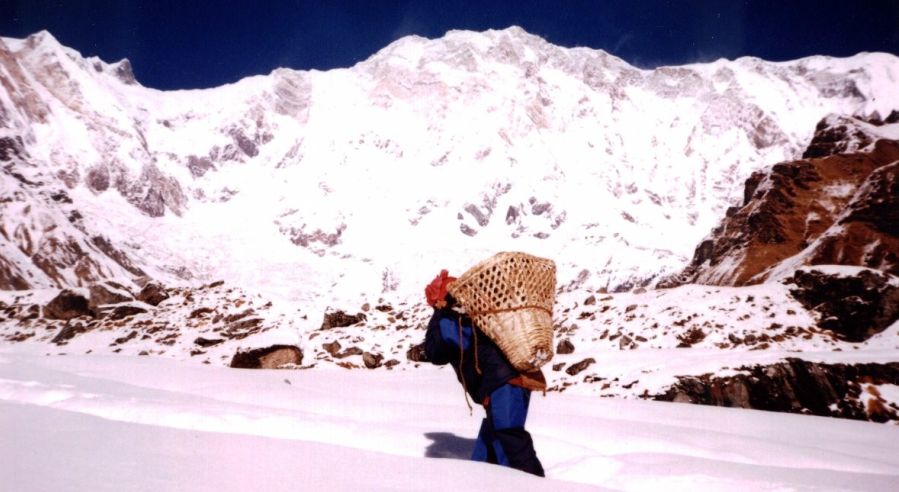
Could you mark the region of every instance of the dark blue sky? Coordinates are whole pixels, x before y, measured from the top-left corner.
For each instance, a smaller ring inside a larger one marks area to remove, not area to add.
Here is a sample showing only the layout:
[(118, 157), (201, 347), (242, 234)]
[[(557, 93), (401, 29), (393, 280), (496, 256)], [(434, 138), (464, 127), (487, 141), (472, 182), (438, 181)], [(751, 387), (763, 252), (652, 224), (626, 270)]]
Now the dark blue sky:
[(197, 0), (113, 1), (75, 0), (0, 0), (0, 36), (22, 37), (45, 28), (66, 45), (109, 62), (128, 57), (141, 84), (161, 89), (210, 87), (232, 82), (249, 75), (265, 74), (280, 66), (300, 69), (346, 67), (363, 60), (402, 35), (417, 34), (431, 38), (442, 36), (449, 29), (483, 30), (517, 25), (558, 45), (601, 48), (643, 68), (751, 55), (770, 60), (786, 60), (814, 54), (846, 56), (862, 51), (884, 51), (899, 55), (899, 0), (833, 1), (674, 1), (551, 1), (429, 0), (411, 1), (361, 0), (207, 2)]

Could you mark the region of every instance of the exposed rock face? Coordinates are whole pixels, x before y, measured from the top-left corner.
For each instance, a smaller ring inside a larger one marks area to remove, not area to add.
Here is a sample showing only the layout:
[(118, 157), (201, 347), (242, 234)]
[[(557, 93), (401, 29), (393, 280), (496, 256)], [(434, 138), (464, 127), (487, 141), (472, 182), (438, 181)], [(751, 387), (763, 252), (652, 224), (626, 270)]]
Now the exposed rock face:
[(274, 345), (269, 347), (256, 349), (245, 352), (239, 352), (235, 354), (229, 367), (236, 368), (263, 369), (277, 369), (286, 366), (302, 364), (303, 356), (302, 352), (298, 347), (287, 345)]
[(76, 322), (71, 324), (66, 324), (60, 331), (50, 342), (59, 345), (63, 345), (67, 344), (69, 340), (82, 333), (86, 332), (87, 328), (81, 323)]
[(70, 290), (63, 290), (44, 307), (43, 313), (45, 318), (52, 319), (67, 320), (81, 316), (94, 316), (94, 312), (90, 308), (90, 304), (87, 298), (82, 295)]
[(322, 330), (335, 328), (346, 327), (367, 320), (365, 313), (358, 313), (355, 315), (350, 315), (340, 310), (330, 312), (326, 312), (320, 329)]
[(827, 155), (846, 146), (823, 148), (823, 141), (831, 142), (825, 134), (819, 138), (819, 146), (811, 155), (822, 157), (776, 164), (768, 174), (756, 173), (746, 180), (743, 205), (736, 210), (732, 209), (713, 233), (696, 248), (691, 264), (680, 274), (661, 281), (660, 287), (671, 287), (687, 283), (699, 283), (723, 285), (743, 285), (761, 282), (775, 275), (784, 276), (792, 273), (779, 265), (789, 259), (792, 264), (820, 265), (829, 264), (864, 266), (899, 275), (899, 162), (899, 141), (879, 139), (864, 153)]
[(739, 369), (750, 373), (726, 377), (712, 377), (708, 375), (697, 377), (683, 377), (663, 394), (654, 396), (655, 400), (696, 403), (711, 405), (839, 417), (863, 420), (885, 421), (898, 418), (899, 408), (893, 408), (888, 405), (865, 405), (860, 398), (864, 385), (899, 384), (899, 363), (879, 364), (820, 364), (792, 358), (782, 363)]
[(22, 290), (29, 289), (31, 285), (17, 269), (6, 258), (0, 257), (0, 289), (5, 290)]
[(797, 286), (789, 292), (807, 309), (817, 311), (821, 318), (818, 326), (831, 330), (844, 340), (855, 342), (861, 342), (884, 330), (899, 318), (899, 282), (891, 284), (889, 276), (870, 270), (861, 270), (856, 276), (828, 275), (816, 270), (798, 270), (788, 282)]
[(108, 317), (113, 320), (122, 319), (139, 314), (147, 312), (147, 310), (141, 307), (132, 305), (118, 305), (109, 313)]
[(145, 285), (141, 291), (137, 296), (137, 299), (150, 305), (157, 306), (162, 302), (169, 298), (169, 295), (166, 291), (165, 287), (160, 284), (151, 282)]
[(132, 296), (120, 286), (116, 286), (100, 283), (89, 286), (89, 302), (90, 308), (97, 313), (99, 306), (109, 304), (116, 304), (133, 300)]
[(840, 116), (831, 116), (822, 120), (817, 124), (813, 139), (803, 154), (803, 159), (818, 158), (842, 153), (853, 152), (870, 144), (873, 137), (859, 126), (859, 119)]

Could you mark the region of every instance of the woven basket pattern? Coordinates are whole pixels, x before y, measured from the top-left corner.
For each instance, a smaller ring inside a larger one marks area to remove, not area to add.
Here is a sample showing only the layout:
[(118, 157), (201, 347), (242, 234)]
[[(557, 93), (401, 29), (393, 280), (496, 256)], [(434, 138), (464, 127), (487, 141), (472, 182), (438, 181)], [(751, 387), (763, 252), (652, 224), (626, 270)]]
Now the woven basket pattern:
[(516, 369), (520, 371), (534, 371), (549, 361), (553, 355), (552, 311), (555, 298), (556, 282), (556, 270), (554, 261), (518, 252), (502, 252), (476, 265), (467, 271), (448, 287), (448, 291), (466, 310), (478, 327), (496, 343)]

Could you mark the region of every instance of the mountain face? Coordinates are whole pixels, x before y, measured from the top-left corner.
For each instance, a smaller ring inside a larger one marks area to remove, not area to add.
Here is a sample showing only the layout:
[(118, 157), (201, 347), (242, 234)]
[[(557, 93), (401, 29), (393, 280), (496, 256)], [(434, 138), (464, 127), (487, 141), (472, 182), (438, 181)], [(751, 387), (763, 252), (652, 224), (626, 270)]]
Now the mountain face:
[(745, 182), (743, 206), (729, 208), (721, 224), (696, 249), (691, 264), (680, 274), (660, 282), (665, 286), (695, 283), (726, 285), (741, 285), (785, 278), (801, 265), (836, 265), (865, 266), (899, 277), (899, 127), (899, 112), (894, 111), (885, 121), (866, 122), (857, 118), (829, 116), (817, 125), (815, 134), (802, 159), (775, 164), (770, 170), (754, 172)]
[(899, 59), (887, 54), (863, 54), (845, 59), (814, 57), (776, 64), (751, 58), (642, 71), (600, 50), (558, 48), (517, 28), (481, 33), (451, 32), (441, 39), (403, 38), (355, 67), (327, 72), (279, 70), (214, 89), (164, 92), (141, 87), (125, 59), (112, 65), (61, 46), (49, 33), (0, 41), (0, 159), (4, 193), (0, 200), (0, 289), (78, 286), (109, 278), (128, 285), (153, 279), (167, 283), (200, 283), (226, 277), (250, 290), (307, 302), (328, 303), (373, 292), (400, 297), (414, 296), (441, 265), (459, 271), (497, 250), (525, 250), (558, 259), (561, 283), (616, 291), (650, 284), (688, 264), (691, 251), (728, 208), (740, 203), (743, 181), (770, 163), (802, 158), (817, 122), (830, 114), (887, 114), (899, 105), (893, 82), (899, 74)]

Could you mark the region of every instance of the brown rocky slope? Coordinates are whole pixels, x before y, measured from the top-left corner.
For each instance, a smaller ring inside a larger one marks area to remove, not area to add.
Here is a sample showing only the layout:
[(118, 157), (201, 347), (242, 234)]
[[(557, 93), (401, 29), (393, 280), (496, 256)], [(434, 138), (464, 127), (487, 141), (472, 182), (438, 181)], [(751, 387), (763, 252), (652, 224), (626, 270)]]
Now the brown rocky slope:
[[(767, 172), (756, 172), (746, 180), (743, 205), (729, 209), (722, 223), (696, 248), (692, 262), (682, 273), (659, 282), (662, 288), (691, 283), (740, 286), (788, 276), (797, 266), (830, 264), (864, 266), (899, 276), (899, 141), (877, 137), (876, 126), (858, 119), (829, 117), (819, 124), (814, 139), (801, 160), (776, 164)], [(894, 112), (887, 121), (899, 120), (899, 114)], [(851, 153), (839, 153), (845, 150), (858, 150)]]

